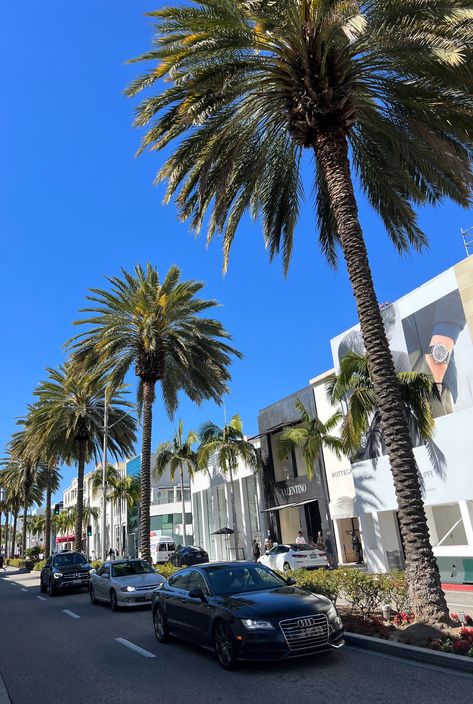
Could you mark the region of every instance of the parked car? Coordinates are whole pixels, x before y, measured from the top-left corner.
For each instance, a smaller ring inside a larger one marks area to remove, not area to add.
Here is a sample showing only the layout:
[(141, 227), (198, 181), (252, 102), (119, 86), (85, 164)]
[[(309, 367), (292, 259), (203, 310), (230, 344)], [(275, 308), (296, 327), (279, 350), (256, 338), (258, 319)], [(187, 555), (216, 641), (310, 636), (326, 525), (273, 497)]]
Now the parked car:
[(41, 593), (48, 592), (50, 596), (54, 596), (58, 593), (71, 589), (89, 587), (91, 565), (82, 553), (73, 551), (65, 551), (60, 553), (56, 553), (49, 558), (40, 573), (40, 589)]
[(151, 550), (153, 557), (154, 564), (160, 564), (168, 562), (176, 549), (175, 543), (171, 537), (160, 536), (157, 538), (151, 538)]
[(344, 645), (343, 625), (334, 606), (329, 599), (294, 586), (294, 579), (286, 580), (260, 563), (225, 562), (187, 568), (175, 573), (152, 595), (152, 612), (155, 635), (161, 643), (167, 642), (170, 636), (175, 636), (214, 651), (221, 666), (225, 669), (233, 669), (238, 660), (278, 660), (292, 657), (317, 654)]
[(329, 564), (326, 553), (308, 544), (297, 544), (279, 544), (274, 546), (271, 550), (267, 551), (260, 557), (258, 561), (270, 568), (285, 571), (294, 570), (300, 568), (313, 569), (324, 568), (328, 568)]
[(99, 601), (108, 602), (114, 612), (121, 607), (126, 607), (150, 604), (153, 590), (157, 588), (165, 581), (163, 577), (157, 573), (149, 563), (140, 559), (106, 561), (98, 570), (91, 575), (89, 591), (91, 603), (94, 604)]
[(194, 546), (182, 546), (181, 544), (170, 558), (170, 563), (178, 567), (187, 566), (198, 564), (207, 563), (209, 559), (208, 553), (203, 548)]

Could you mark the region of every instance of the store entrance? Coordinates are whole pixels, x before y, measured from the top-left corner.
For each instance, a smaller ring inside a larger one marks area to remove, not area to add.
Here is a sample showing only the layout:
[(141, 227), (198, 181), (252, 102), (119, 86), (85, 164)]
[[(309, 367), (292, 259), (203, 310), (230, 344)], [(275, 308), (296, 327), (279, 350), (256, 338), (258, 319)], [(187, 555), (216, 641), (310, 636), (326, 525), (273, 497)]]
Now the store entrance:
[(317, 500), (314, 500), (304, 506), (307, 529), (307, 535), (305, 536), (308, 541), (315, 544), (317, 541), (317, 533), (322, 530), (321, 525), (321, 520), (319, 508)]

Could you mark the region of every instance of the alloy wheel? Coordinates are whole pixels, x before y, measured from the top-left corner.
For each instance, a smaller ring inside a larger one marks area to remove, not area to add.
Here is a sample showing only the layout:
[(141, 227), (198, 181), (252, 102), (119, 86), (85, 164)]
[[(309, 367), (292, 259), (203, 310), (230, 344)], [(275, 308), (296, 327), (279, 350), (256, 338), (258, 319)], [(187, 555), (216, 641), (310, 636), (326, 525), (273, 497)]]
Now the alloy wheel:
[(156, 607), (153, 613), (153, 622), (155, 634), (158, 641), (162, 643), (166, 642), (169, 638), (169, 634), (164, 615), (162, 608)]
[(236, 662), (235, 648), (233, 638), (229, 627), (223, 622), (219, 622), (215, 629), (215, 634), (214, 638), (215, 650), (218, 660), (222, 668), (227, 669), (234, 669)]
[(110, 596), (110, 603), (112, 611), (117, 611), (118, 609), (117, 597), (115, 592), (116, 591), (112, 590)]
[(97, 602), (95, 595), (94, 589), (92, 585), (90, 585), (89, 594), (91, 603), (94, 604), (98, 603)]

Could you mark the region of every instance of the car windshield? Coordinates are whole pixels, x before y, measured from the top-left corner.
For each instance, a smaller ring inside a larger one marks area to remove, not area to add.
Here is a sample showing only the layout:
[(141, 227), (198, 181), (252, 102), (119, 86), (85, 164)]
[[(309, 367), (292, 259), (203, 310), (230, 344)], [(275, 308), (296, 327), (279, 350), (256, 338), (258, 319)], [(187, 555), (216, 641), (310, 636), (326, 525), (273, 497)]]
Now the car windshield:
[(223, 595), (272, 589), (279, 588), (288, 585), (285, 581), (274, 573), (262, 565), (234, 566), (227, 566), (220, 565), (206, 569), (206, 574), (210, 583), (213, 593), (217, 595)]
[(122, 563), (112, 564), (112, 577), (125, 577), (142, 574), (155, 573), (155, 571), (146, 561), (131, 561)]
[(313, 551), (317, 549), (315, 547), (308, 544), (290, 544), (289, 548), (293, 551)]
[(59, 555), (54, 558), (53, 563), (53, 567), (59, 567), (74, 566), (84, 564), (87, 562), (84, 556), (77, 554), (62, 554), (64, 555)]

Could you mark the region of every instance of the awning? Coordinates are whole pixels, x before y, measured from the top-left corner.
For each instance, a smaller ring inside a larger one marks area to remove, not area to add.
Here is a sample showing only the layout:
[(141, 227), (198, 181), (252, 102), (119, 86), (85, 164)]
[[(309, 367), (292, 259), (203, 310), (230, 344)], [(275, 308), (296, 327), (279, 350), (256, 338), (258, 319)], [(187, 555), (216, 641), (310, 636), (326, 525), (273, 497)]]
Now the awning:
[(75, 535), (68, 535), (64, 536), (57, 536), (56, 539), (56, 544), (72, 542), (76, 541), (75, 540)]
[(332, 519), (352, 518), (356, 516), (354, 505), (355, 497), (341, 496), (334, 500), (329, 503), (329, 508), (330, 514)]
[(262, 512), (267, 512), (283, 510), (283, 509), (297, 507), (316, 501), (318, 500), (314, 498), (312, 498), (299, 502), (286, 504), (272, 507), (265, 509), (262, 510)]

